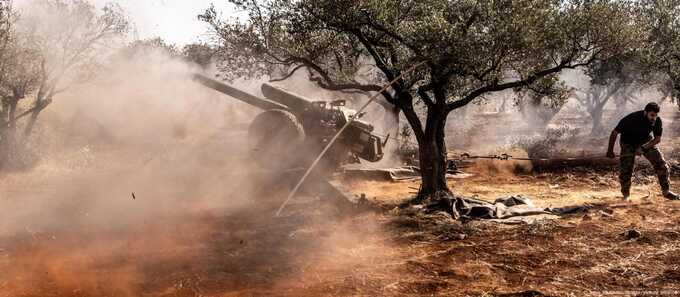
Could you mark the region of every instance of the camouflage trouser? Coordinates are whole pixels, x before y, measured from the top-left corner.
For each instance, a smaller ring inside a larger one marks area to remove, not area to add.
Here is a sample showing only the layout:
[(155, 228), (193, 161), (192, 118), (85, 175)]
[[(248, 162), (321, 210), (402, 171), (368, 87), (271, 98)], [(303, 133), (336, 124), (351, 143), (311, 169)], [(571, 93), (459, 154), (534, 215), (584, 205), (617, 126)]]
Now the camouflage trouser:
[[(627, 196), (630, 194), (631, 183), (631, 179), (634, 171), (636, 155), (636, 151), (638, 147), (625, 144), (621, 144), (620, 170), (619, 177), (621, 185), (622, 195)], [(647, 150), (642, 149), (642, 153), (645, 157), (653, 166), (657, 175), (662, 192), (665, 193), (670, 190), (669, 167), (666, 162), (661, 151), (656, 146)]]

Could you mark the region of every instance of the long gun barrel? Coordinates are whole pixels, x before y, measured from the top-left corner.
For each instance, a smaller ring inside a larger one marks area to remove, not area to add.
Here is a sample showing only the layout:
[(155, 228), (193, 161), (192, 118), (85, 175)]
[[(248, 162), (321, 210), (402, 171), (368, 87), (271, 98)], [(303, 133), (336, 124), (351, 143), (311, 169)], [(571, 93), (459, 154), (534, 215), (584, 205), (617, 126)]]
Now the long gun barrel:
[(267, 99), (258, 97), (218, 81), (199, 74), (193, 74), (191, 79), (207, 87), (229, 96), (246, 103), (264, 110), (278, 109), (289, 110), (288, 106)]
[(285, 89), (265, 83), (261, 86), (261, 90), (264, 96), (269, 99), (273, 101), (284, 105), (289, 107), (293, 111), (299, 112), (311, 107), (313, 101), (300, 95), (294, 93)]

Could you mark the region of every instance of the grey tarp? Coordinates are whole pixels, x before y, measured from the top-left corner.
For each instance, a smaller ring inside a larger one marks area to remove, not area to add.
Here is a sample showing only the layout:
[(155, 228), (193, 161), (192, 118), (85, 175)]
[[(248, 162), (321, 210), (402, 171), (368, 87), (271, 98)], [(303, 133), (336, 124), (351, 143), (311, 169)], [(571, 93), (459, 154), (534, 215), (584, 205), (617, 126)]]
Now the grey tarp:
[(506, 220), (510, 223), (518, 221), (533, 221), (540, 218), (556, 218), (557, 213), (547, 209), (536, 207), (530, 199), (522, 196), (513, 196), (496, 199), (493, 203), (475, 199), (451, 196), (438, 199), (425, 207), (426, 212), (431, 212), (444, 211), (450, 214), (453, 218), (457, 219), (461, 218), (470, 219)]

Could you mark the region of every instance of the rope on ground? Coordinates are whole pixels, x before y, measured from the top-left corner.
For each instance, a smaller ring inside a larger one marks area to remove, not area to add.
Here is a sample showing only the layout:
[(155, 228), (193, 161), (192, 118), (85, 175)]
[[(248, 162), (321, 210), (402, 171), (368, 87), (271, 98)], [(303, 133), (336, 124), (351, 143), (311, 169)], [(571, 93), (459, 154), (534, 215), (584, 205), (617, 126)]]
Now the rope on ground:
[[(462, 159), (486, 159), (507, 160), (530, 161), (566, 161), (587, 160), (591, 160), (604, 159), (608, 157), (601, 155), (595, 155), (579, 157), (555, 158), (538, 158), (516, 157), (505, 153), (498, 155), (488, 155), (484, 156), (472, 155), (468, 153), (465, 153), (459, 156)], [(620, 156), (616, 156), (615, 158), (628, 157), (635, 156), (633, 155), (624, 155)]]

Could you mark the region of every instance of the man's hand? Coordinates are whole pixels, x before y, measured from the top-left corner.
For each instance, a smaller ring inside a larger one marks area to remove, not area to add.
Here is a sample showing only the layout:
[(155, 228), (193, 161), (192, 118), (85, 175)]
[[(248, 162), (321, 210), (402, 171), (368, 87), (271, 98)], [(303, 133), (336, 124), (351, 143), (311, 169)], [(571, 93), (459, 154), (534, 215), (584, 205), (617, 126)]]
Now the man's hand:
[(613, 150), (608, 150), (606, 154), (607, 159), (608, 158), (611, 158), (612, 159), (616, 157), (616, 156)]
[(646, 151), (653, 148), (654, 147), (658, 144), (659, 144), (661, 140), (661, 136), (655, 136), (654, 139), (642, 145), (641, 147), (643, 151)]
[(615, 128), (611, 133), (608, 145), (608, 148), (606, 156), (609, 158), (613, 158), (612, 159), (616, 157), (614, 151), (614, 145), (616, 142), (619, 133)]

